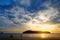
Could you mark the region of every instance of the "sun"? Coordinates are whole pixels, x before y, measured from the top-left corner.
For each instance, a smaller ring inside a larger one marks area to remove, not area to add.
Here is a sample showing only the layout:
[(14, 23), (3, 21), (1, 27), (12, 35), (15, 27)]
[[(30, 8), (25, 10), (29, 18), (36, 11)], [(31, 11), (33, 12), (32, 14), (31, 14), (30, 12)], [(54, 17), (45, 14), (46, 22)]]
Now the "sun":
[(38, 23), (39, 22), (35, 23), (37, 22), (33, 23), (31, 21), (26, 24), (26, 25), (30, 27), (32, 29), (30, 30), (35, 30), (46, 31), (51, 31), (49, 32), (53, 31), (53, 30), (55, 26), (56, 25), (54, 25), (47, 23), (42, 23), (44, 22)]
[(47, 31), (52, 30), (53, 27), (51, 25), (47, 24), (40, 24), (40, 30), (43, 31)]

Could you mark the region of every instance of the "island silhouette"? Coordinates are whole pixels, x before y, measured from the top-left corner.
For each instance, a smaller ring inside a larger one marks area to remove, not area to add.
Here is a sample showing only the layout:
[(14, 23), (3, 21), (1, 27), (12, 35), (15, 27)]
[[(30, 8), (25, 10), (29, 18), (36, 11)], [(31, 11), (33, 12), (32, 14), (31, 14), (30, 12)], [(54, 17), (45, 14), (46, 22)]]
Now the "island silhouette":
[(24, 31), (23, 34), (28, 34), (39, 33), (39, 34), (42, 33), (50, 34), (52, 32), (46, 31), (38, 31), (26, 30), (28, 31)]

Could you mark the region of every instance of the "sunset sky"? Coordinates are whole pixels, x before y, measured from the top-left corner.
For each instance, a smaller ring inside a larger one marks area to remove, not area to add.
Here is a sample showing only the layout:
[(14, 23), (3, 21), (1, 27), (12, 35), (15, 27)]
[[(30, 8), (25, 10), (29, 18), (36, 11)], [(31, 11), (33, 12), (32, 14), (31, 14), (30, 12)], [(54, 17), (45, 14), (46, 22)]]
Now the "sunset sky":
[(0, 31), (5, 32), (11, 32), (16, 33), (20, 33), (26, 30), (36, 30), (45, 31), (49, 31), (53, 33), (60, 33), (60, 0), (0, 0)]

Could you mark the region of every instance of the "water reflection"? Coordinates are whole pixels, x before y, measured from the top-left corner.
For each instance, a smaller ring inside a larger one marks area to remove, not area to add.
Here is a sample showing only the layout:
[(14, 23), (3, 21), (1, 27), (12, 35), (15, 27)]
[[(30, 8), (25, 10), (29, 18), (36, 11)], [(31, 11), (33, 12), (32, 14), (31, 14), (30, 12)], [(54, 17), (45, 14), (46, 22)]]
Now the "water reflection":
[(49, 38), (50, 36), (50, 34), (42, 33), (40, 34), (24, 34), (23, 37), (24, 37), (27, 38), (25, 37), (34, 38)]
[(52, 34), (45, 33), (41, 33), (39, 34), (23, 34), (23, 35), (22, 39), (25, 40), (25, 39), (28, 40), (56, 40), (54, 39), (59, 40), (60, 40), (60, 33), (50, 33)]
[(45, 33), (39, 35), (41, 36), (39, 37), (44, 38), (48, 38), (49, 36), (49, 34), (43, 34)]
[(44, 38), (46, 37), (45, 34), (41, 34), (41, 37)]

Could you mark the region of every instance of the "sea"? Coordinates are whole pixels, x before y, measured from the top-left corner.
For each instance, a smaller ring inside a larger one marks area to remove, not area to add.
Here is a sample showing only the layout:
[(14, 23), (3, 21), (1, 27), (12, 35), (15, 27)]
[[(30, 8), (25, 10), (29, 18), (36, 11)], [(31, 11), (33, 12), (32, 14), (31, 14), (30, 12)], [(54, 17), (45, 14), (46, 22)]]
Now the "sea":
[(13, 39), (20, 40), (60, 40), (60, 33), (55, 33), (47, 34), (41, 33), (43, 34), (28, 34), (16, 33), (3, 33), (5, 34), (0, 34), (0, 39), (3, 38), (8, 39), (9, 38), (10, 39), (11, 37), (11, 40)]

